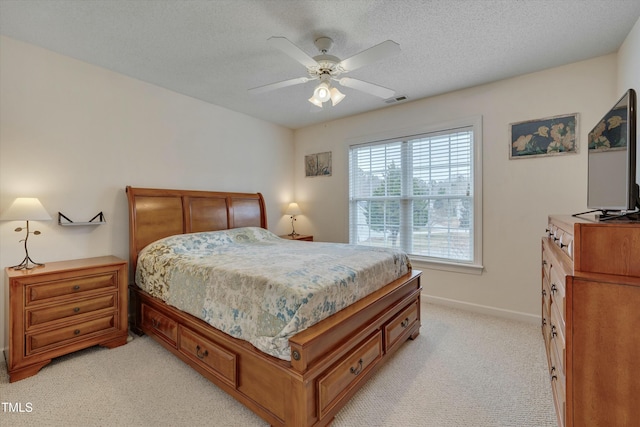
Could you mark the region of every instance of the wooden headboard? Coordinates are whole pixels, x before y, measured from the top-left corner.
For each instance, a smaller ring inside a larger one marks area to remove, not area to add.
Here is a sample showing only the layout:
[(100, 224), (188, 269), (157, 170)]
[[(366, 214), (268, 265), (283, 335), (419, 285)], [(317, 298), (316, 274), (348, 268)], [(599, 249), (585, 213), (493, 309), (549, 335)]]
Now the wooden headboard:
[(140, 188), (126, 187), (129, 210), (129, 229), (130, 271), (135, 272), (138, 255), (143, 248), (153, 241), (172, 235), (206, 231), (213, 231), (252, 226), (267, 228), (265, 204), (261, 193), (242, 193), (163, 189)]

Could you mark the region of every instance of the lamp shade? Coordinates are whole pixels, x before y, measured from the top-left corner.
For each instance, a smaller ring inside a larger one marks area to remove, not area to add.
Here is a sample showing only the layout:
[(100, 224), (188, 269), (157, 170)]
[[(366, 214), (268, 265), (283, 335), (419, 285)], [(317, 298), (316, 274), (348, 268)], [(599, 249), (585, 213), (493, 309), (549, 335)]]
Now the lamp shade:
[(8, 221), (13, 220), (51, 220), (51, 217), (41, 203), (37, 198), (16, 198), (9, 208), (0, 215), (0, 220)]
[(324, 107), (323, 106), (323, 103), (315, 98), (315, 95), (308, 99), (308, 101), (320, 108)]
[(345, 95), (340, 92), (337, 88), (333, 87), (330, 90), (332, 105), (333, 106), (337, 105), (340, 102), (345, 98)]
[(292, 215), (290, 216), (299, 215), (302, 213), (297, 203), (293, 202), (289, 204), (289, 205), (285, 212), (286, 215)]
[(318, 85), (314, 91), (314, 96), (318, 101), (323, 102), (327, 101), (329, 100), (331, 95), (330, 92), (330, 87), (328, 83), (327, 82), (323, 82)]

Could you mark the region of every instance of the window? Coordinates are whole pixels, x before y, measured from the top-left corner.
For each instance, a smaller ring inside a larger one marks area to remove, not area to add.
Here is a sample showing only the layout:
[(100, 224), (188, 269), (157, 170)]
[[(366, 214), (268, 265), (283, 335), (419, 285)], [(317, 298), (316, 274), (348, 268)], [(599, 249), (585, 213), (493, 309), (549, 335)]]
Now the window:
[(481, 266), (480, 238), (481, 190), (480, 151), (481, 126), (480, 118), (462, 125), (457, 123), (452, 127), (447, 127), (409, 136), (362, 143), (350, 146), (349, 152), (350, 242), (356, 244), (400, 248), (416, 259), (430, 262), (476, 266)]

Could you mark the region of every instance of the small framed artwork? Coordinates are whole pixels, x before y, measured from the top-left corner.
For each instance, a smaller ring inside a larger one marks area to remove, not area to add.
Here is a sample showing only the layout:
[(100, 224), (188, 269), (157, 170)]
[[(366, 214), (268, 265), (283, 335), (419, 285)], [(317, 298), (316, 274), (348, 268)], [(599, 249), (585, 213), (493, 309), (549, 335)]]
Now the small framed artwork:
[(578, 141), (577, 137), (578, 121), (578, 112), (573, 114), (563, 115), (514, 123), (510, 123), (509, 159), (516, 159), (568, 154), (576, 154), (578, 151)]
[(306, 177), (327, 176), (332, 176), (332, 152), (325, 152), (323, 153), (318, 153), (305, 156), (305, 173)]

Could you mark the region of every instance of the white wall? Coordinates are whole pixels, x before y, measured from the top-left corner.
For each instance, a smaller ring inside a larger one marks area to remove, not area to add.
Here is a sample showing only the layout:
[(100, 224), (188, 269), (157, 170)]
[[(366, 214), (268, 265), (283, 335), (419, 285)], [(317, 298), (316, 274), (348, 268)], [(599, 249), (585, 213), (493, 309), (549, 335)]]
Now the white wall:
[[(29, 254), (39, 263), (112, 254), (128, 260), (128, 216), (125, 186), (218, 190), (223, 191), (262, 192), (266, 199), (268, 224), (272, 231), (282, 234), (288, 232), (289, 221), (281, 212), (293, 195), (293, 136), (291, 130), (240, 114), (27, 44), (2, 36), (0, 43), (0, 210), (6, 209), (16, 197), (38, 197), (54, 220), (46, 222), (32, 222), (31, 229), (41, 231), (42, 235), (29, 237)], [(25, 236), (13, 230), (25, 223), (0, 221), (0, 264), (3, 268), (20, 262), (24, 256), (23, 246), (17, 242)], [(59, 210), (74, 221), (86, 221), (102, 210), (108, 224), (88, 227), (63, 227), (56, 225)], [(0, 320), (0, 344), (4, 342), (4, 314)], [(4, 312), (4, 292), (0, 292), (0, 312)]]
[[(632, 87), (635, 91), (637, 97), (640, 97), (640, 17), (628, 35), (618, 53), (618, 92), (621, 96), (626, 91)], [(636, 105), (636, 114), (637, 118), (636, 133), (638, 139), (640, 140), (640, 114), (637, 110), (640, 106), (640, 102)], [(640, 152), (638, 152), (636, 159), (637, 163), (636, 170), (636, 182), (640, 183)]]
[[(550, 213), (576, 213), (586, 210), (586, 138), (589, 130), (619, 97), (616, 87), (617, 55), (613, 54), (585, 61), (405, 104), (397, 105), (373, 112), (304, 128), (295, 131), (295, 180), (296, 197), (305, 215), (300, 217), (296, 230), (302, 233), (314, 234), (317, 240), (348, 242), (348, 140), (363, 136), (426, 125), (479, 115), (483, 116), (483, 246), (485, 270), (481, 276), (435, 270), (423, 270), (423, 295), (465, 304), (481, 310), (491, 307), (513, 316), (534, 319), (540, 316), (540, 242)], [(579, 154), (554, 157), (509, 160), (509, 123), (579, 112)], [(333, 176), (304, 178), (304, 155), (331, 150), (333, 154)]]
[(630, 88), (634, 88), (636, 92), (640, 94), (640, 18), (638, 20), (626, 38), (618, 53), (618, 91), (621, 95)]

